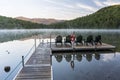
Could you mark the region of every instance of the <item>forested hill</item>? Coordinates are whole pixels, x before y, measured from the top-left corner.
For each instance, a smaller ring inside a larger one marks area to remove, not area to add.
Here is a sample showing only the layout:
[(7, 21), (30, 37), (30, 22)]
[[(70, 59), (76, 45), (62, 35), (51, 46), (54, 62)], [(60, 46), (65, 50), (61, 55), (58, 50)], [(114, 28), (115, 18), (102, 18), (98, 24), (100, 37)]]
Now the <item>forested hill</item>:
[(31, 29), (44, 28), (46, 27), (46, 25), (34, 23), (28, 22), (30, 21), (25, 21), (19, 20), (12, 18), (1, 16), (0, 17), (0, 29)]
[(113, 28), (117, 29), (119, 28), (120, 30), (120, 5), (113, 5), (115, 6), (111, 6), (103, 8), (94, 13), (87, 16), (82, 17), (72, 20), (64, 22), (64, 23), (54, 24), (50, 25), (53, 26), (55, 28), (95, 28), (110, 29), (110, 28), (113, 29)]
[(14, 18), (10, 18), (2, 16), (0, 16), (0, 29), (17, 29), (15, 28), (20, 29), (29, 29), (44, 28), (54, 28), (52, 29), (59, 28), (84, 28), (82, 29), (86, 28), (90, 29), (94, 28), (103, 29), (120, 29), (120, 5), (113, 5), (115, 6), (111, 6), (103, 8), (94, 13), (87, 16), (81, 17), (73, 20), (67, 21), (62, 22), (49, 25), (40, 24), (34, 23), (27, 21), (18, 20)]

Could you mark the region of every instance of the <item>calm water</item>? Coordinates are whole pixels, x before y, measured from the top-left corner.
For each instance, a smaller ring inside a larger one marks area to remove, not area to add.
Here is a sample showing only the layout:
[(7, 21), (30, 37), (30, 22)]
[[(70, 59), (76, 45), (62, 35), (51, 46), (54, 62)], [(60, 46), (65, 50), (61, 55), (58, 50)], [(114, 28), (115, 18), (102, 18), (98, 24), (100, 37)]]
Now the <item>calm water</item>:
[[(74, 31), (76, 35), (80, 35), (79, 34), (83, 35), (83, 37), (85, 40), (87, 36), (91, 34), (94, 36), (98, 35), (98, 34), (102, 35), (102, 40), (103, 42), (111, 44), (117, 47), (116, 50), (116, 52), (83, 52), (75, 53), (77, 52), (67, 53), (59, 53), (55, 54), (52, 56), (52, 60), (53, 76), (54, 80), (119, 80), (120, 78), (120, 70), (119, 72), (120, 66), (120, 30), (110, 30), (84, 29), (63, 29), (59, 30), (47, 29), (42, 30), (36, 29), (38, 30), (0, 30), (0, 64), (0, 80), (12, 80), (15, 76), (21, 67), (23, 65), (19, 64), (21, 61), (21, 56), (26, 56), (29, 52), (31, 50), (30, 54), (26, 57), (26, 61), (27, 60), (34, 50), (34, 48), (32, 48), (34, 44), (34, 39), (18, 40), (20, 39), (30, 37), (34, 35), (39, 35), (41, 39), (45, 38), (44, 42), (50, 41), (46, 38), (50, 38), (50, 33), (51, 35), (51, 37), (55, 37), (60, 34), (60, 35), (65, 36), (72, 33)], [(4, 69), (5, 66), (9, 66), (11, 67), (10, 72), (5, 72)], [(39, 44), (39, 40), (37, 40), (37, 44)], [(17, 69), (14, 68), (18, 67), (17, 68)]]
[(120, 66), (120, 53), (113, 53), (109, 52), (105, 53), (106, 52), (101, 52), (97, 53), (99, 52), (94, 53), (93, 51), (93, 53), (89, 52), (85, 53), (87, 52), (82, 52), (76, 53), (72, 52), (74, 53), (67, 53), (65, 54), (61, 53), (63, 54), (58, 53), (53, 55), (52, 58), (53, 74), (54, 80), (119, 80), (120, 78), (120, 70), (119, 72)]
[[(33, 54), (33, 52), (35, 48), (34, 46), (33, 48), (34, 43), (34, 39), (30, 39), (26, 40), (18, 40), (10, 41), (2, 43), (0, 43), (0, 80), (12, 80), (15, 76), (19, 70), (22, 66), (21, 62), (22, 58), (22, 56), (23, 56), (27, 57), (25, 59), (25, 62), (30, 56), (32, 52)], [(6, 67), (4, 66), (10, 66), (10, 70), (9, 72), (5, 72), (4, 68)], [(27, 56), (28, 52), (30, 54)], [(38, 44), (38, 39), (37, 42)], [(30, 50), (31, 48), (31, 52)]]

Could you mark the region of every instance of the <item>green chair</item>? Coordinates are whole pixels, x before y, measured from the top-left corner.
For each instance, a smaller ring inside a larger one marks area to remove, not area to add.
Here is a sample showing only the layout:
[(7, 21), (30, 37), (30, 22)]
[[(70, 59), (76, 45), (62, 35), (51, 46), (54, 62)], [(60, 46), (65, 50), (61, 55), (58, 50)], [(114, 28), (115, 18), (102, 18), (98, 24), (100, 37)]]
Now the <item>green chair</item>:
[(57, 47), (57, 43), (61, 43), (62, 46), (62, 36), (60, 35), (58, 35), (55, 40), (55, 43)]
[(83, 41), (82, 43), (83, 38), (82, 35), (80, 35), (76, 37), (76, 45), (80, 44), (79, 43), (83, 45)]
[(95, 44), (96, 46), (99, 42), (100, 45), (102, 45), (101, 35), (99, 35), (95, 37), (95, 42), (94, 40)]
[(70, 43), (72, 46), (71, 41), (71, 36), (70, 35), (66, 36), (66, 37), (64, 41), (65, 46), (67, 44), (65, 43)]
[(94, 42), (93, 37), (94, 36), (90, 35), (87, 37), (86, 44), (88, 47), (88, 44), (92, 44), (93, 46)]

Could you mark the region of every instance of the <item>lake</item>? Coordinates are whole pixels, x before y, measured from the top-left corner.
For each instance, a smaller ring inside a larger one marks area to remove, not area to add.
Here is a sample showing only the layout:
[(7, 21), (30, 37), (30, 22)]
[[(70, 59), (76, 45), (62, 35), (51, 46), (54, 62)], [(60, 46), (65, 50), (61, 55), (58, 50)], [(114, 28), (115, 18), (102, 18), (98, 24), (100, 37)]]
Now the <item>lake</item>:
[[(120, 78), (120, 70), (119, 72), (120, 66), (120, 40), (120, 30), (116, 30), (98, 29), (36, 29), (26, 30), (22, 29), (24, 30), (0, 30), (0, 73), (0, 80), (12, 80), (16, 75), (21, 68), (22, 66), (21, 62), (22, 58), (22, 56), (25, 56), (25, 62), (29, 59), (30, 55), (34, 52), (35, 49), (34, 44), (35, 44), (34, 35), (41, 37), (39, 38), (41, 39), (37, 38), (37, 47), (39, 43), (40, 42), (44, 41), (44, 43), (49, 42), (50, 35), (53, 39), (54, 38), (58, 35), (66, 36), (67, 35), (72, 33), (73, 31), (77, 35), (81, 34), (85, 40), (87, 36), (91, 34), (92, 36), (101, 35), (102, 37), (102, 41), (110, 44), (116, 46), (116, 52), (78, 52), (66, 53), (62, 53), (54, 54), (52, 57), (53, 78), (55, 80), (119, 80)], [(4, 70), (5, 66), (10, 66), (10, 70), (11, 71), (7, 72)], [(52, 40), (53, 42), (55, 41), (53, 40)]]

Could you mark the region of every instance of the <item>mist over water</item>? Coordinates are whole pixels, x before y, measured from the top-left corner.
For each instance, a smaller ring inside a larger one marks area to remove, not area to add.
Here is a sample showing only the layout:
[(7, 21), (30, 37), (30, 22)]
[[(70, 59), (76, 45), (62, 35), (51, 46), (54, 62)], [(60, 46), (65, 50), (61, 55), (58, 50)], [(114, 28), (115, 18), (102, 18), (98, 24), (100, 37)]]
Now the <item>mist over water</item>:
[(93, 35), (98, 34), (105, 34), (103, 33), (110, 34), (119, 34), (120, 32), (120, 30), (114, 29), (14, 29), (10, 30), (4, 29), (5, 30), (0, 30), (0, 42), (3, 42), (13, 40), (24, 38), (33, 36), (34, 35), (38, 35), (39, 34), (45, 36), (50, 36), (50, 33), (52, 35), (56, 35), (60, 34), (64, 36), (65, 36), (72, 33), (73, 32), (77, 33), (75, 34), (80, 34), (84, 35), (93, 34)]

